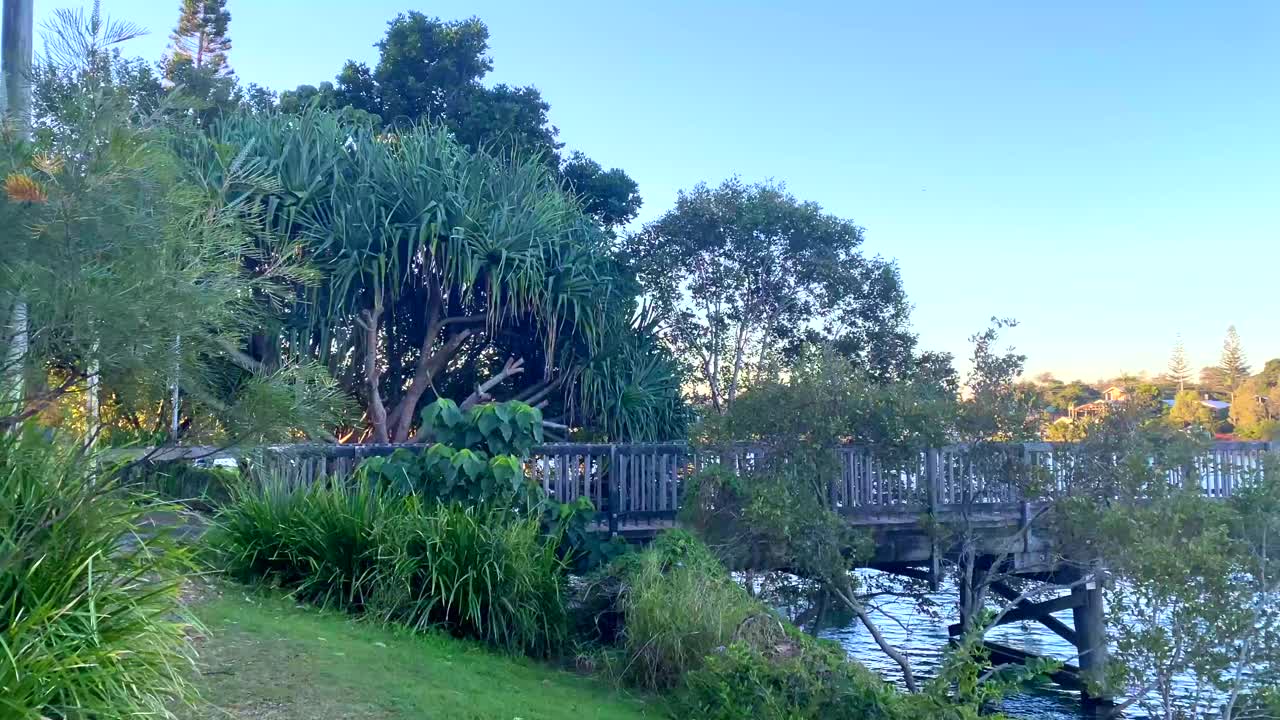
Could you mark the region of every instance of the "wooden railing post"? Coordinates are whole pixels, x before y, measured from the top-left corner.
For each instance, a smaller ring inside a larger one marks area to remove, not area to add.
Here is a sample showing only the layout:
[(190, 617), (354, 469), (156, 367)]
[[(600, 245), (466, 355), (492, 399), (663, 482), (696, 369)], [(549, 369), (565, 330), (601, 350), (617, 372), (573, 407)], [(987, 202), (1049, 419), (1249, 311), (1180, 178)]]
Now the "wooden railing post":
[(618, 456), (616, 444), (610, 444), (609, 449), (609, 459), (608, 487), (609, 505), (608, 520), (609, 534), (611, 538), (616, 536), (618, 532), (618, 513), (621, 500), (620, 486), (621, 480), (621, 474), (618, 467)]
[(926, 474), (927, 503), (930, 514), (936, 515), (941, 501), (941, 487), (939, 467), (940, 451), (934, 448), (928, 448), (926, 452), (926, 460), (925, 464)]

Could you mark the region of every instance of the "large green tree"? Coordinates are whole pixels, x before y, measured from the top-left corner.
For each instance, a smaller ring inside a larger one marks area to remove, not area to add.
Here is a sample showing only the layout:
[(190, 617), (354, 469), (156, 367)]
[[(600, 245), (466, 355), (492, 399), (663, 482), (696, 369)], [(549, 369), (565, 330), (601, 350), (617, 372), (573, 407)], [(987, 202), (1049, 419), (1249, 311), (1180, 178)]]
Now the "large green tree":
[[(100, 386), (123, 416), (140, 407), (153, 408), (168, 398), (175, 383), (186, 397), (186, 410), (214, 418), (214, 440), (281, 438), (332, 423), (332, 384), (301, 364), (282, 365), (245, 382), (226, 384), (222, 379), (227, 345), (237, 343), (254, 325), (261, 299), (278, 298), (296, 263), (261, 226), (245, 200), (244, 189), (264, 187), (265, 179), (242, 162), (216, 186), (192, 184), (170, 147), (171, 128), (148, 122), (128, 88), (136, 67), (121, 62), (113, 47), (136, 33), (130, 26), (105, 20), (96, 10), (57, 12), (49, 38), (47, 55), (35, 76), (47, 87), (61, 90), (41, 98), (47, 119), (34, 145), (6, 133), (3, 145), (4, 198), (0, 203), (0, 223), (7, 239), (0, 254), (0, 294), (28, 299), (32, 341), (22, 364), (30, 381), (24, 402), (0, 411), (4, 423), (13, 424), (37, 415), (52, 421), (69, 400), (98, 399)], [(249, 262), (263, 269), (252, 274), (243, 271)]]
[(374, 66), (348, 60), (332, 83), (304, 85), (280, 95), (279, 107), (286, 112), (297, 112), (308, 105), (334, 109), (351, 107), (374, 116), (388, 128), (409, 127), (425, 119), (445, 125), (466, 146), (504, 152), (516, 152), (525, 157), (539, 156), (583, 198), (585, 210), (608, 229), (624, 224), (635, 218), (641, 201), (635, 183), (621, 169), (606, 169), (577, 153), (561, 158), (558, 131), (548, 118), (550, 106), (535, 87), (499, 84), (490, 88), (481, 82), (494, 66), (488, 54), (489, 28), (477, 18), (448, 22), (414, 11), (399, 15), (390, 22), (385, 37), (376, 44), (380, 57)]
[(725, 411), (748, 384), (774, 376), (780, 364), (794, 360), (808, 344), (831, 344), (872, 378), (896, 377), (909, 372), (915, 340), (907, 328), (908, 308), (895, 265), (862, 254), (863, 230), (851, 221), (826, 213), (817, 203), (799, 201), (778, 184), (747, 184), (733, 178), (714, 188), (703, 184), (680, 194), (674, 208), (626, 240), (625, 249), (663, 320), (666, 339), (695, 365), (697, 383), (694, 387), (717, 413)]
[(608, 238), (539, 158), (475, 151), (459, 143), (446, 127), (418, 124), (387, 133), (366, 113), (350, 110), (337, 113), (311, 108), (296, 116), (239, 114), (222, 119), (208, 137), (194, 135), (182, 152), (209, 187), (225, 187), (228, 174), (245, 165), (261, 168), (277, 187), (252, 194), (269, 230), (288, 237), (318, 277), (295, 285), (293, 300), (279, 308), (240, 349), (244, 367), (269, 369), (292, 358), (314, 358), (363, 401), (371, 440), (406, 440), (416, 428), (422, 398), (451, 397), (465, 407), (501, 396), (543, 406), (547, 416), (563, 425), (588, 426), (627, 439), (669, 438), (680, 431), (679, 369), (642, 320), (631, 275), (610, 253)]

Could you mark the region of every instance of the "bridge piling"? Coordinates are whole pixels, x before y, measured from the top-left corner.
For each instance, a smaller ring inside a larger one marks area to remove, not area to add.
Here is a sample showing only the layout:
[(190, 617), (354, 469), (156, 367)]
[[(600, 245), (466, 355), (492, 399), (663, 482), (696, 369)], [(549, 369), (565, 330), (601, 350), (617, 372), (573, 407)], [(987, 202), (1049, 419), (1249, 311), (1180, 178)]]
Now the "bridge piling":
[(1076, 602), (1072, 610), (1079, 664), (1085, 685), (1082, 695), (1086, 703), (1109, 704), (1113, 698), (1106, 685), (1108, 654), (1106, 636), (1105, 613), (1100, 579), (1096, 576), (1084, 584), (1072, 588), (1071, 593)]

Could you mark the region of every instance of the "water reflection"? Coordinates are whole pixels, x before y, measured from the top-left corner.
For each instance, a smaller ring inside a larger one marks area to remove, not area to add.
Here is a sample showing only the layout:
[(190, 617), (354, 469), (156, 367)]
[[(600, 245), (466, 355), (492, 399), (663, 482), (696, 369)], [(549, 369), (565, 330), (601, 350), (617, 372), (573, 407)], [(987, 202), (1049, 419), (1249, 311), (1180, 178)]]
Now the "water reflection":
[[(947, 626), (958, 621), (957, 594), (954, 585), (947, 584), (935, 593), (924, 592), (922, 605), (910, 599), (888, 595), (877, 596), (871, 604), (871, 614), (889, 643), (903, 650), (909, 657), (917, 676), (930, 677), (936, 672), (949, 639)], [(838, 612), (838, 608), (829, 607), (818, 629), (819, 636), (837, 641), (846, 648), (851, 656), (897, 685), (902, 686), (901, 670), (882, 652), (857, 619)], [(1054, 720), (1080, 720), (1084, 717), (1078, 692), (1061, 688), (1047, 681), (1005, 699), (1002, 710), (1012, 717)], [(1037, 622), (1009, 624), (990, 630), (988, 638), (1001, 644), (1067, 662), (1074, 662), (1076, 651), (1071, 644)], [(806, 595), (804, 586), (795, 584), (794, 579), (787, 579), (780, 584), (756, 582), (762, 596), (777, 605), (804, 629), (811, 629), (816, 607), (822, 604)], [(873, 589), (887, 579), (883, 574), (868, 570), (861, 576)], [(1072, 623), (1071, 610), (1054, 615), (1067, 624)], [(1139, 717), (1131, 711), (1128, 717)]]

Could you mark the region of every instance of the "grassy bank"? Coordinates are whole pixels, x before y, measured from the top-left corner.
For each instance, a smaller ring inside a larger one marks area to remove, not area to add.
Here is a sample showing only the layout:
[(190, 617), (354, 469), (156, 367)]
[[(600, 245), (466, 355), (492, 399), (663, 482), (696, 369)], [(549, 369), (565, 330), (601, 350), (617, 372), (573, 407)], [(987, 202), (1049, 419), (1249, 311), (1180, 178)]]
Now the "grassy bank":
[(347, 615), (300, 608), (282, 599), (260, 596), (233, 586), (217, 586), (193, 608), (208, 630), (198, 643), (202, 703), (197, 710), (181, 713), (183, 719), (307, 720), (352, 719), (531, 720), (632, 720), (668, 717), (663, 709), (651, 701), (623, 696), (603, 683), (531, 661), (496, 654), (473, 643), (433, 634), (418, 635), (352, 619)]

